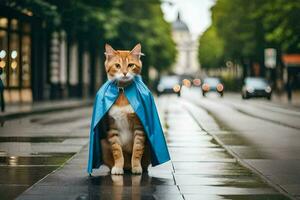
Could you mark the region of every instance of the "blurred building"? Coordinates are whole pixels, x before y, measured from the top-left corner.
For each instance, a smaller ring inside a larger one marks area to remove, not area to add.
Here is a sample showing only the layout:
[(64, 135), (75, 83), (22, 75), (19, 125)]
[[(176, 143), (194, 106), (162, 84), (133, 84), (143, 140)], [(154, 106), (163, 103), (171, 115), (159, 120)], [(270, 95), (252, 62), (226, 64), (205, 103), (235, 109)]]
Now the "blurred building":
[(32, 13), (27, 11), (21, 12), (5, 6), (0, 5), (0, 67), (4, 69), (4, 73), (1, 77), (5, 86), (5, 101), (14, 103), (27, 102), (55, 99), (63, 99), (73, 97), (86, 97), (93, 96), (96, 89), (101, 83), (100, 56), (95, 50), (90, 48), (82, 41), (76, 38), (72, 38), (63, 30), (54, 30), (48, 27), (46, 23)]
[(179, 11), (178, 14), (176, 21), (175, 20), (172, 24), (172, 32), (174, 41), (176, 42), (178, 53), (177, 57), (176, 62), (173, 67), (174, 74), (175, 73), (181, 75), (185, 74), (186, 75), (195, 75), (199, 70), (200, 69), (197, 57), (198, 42), (192, 38), (192, 36), (188, 28), (188, 26), (182, 21)]

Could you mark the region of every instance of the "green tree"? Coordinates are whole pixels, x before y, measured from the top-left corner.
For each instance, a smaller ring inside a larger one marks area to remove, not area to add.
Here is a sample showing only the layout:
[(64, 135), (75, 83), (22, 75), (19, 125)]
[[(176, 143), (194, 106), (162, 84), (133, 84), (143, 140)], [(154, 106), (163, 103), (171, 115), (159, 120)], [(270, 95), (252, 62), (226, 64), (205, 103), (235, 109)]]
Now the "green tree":
[[(246, 74), (254, 63), (259, 63), (261, 67), (262, 76), (265, 70), (264, 65), (264, 49), (270, 47), (278, 49), (278, 59), (280, 60), (282, 52), (291, 53), (296, 53), (300, 52), (300, 25), (298, 21), (300, 17), (300, 5), (298, 1), (290, 0), (254, 0), (246, 2), (243, 0), (217, 0), (215, 5), (212, 8), (212, 22), (216, 29), (217, 35), (223, 40), (224, 46), (223, 58), (226, 60), (231, 60), (242, 64), (245, 76), (250, 74)], [(211, 55), (215, 54), (212, 50)]]
[(169, 23), (164, 20), (162, 11), (160, 7), (160, 1), (158, 0), (143, 1), (135, 0), (131, 0), (130, 4), (126, 1), (120, 1), (119, 10), (122, 12), (120, 16), (121, 21), (117, 30), (118, 34), (117, 36), (111, 38), (108, 42), (112, 43), (114, 47), (121, 49), (131, 49), (136, 43), (141, 42), (142, 46), (142, 50), (146, 56), (142, 58), (143, 62), (143, 73), (145, 78), (147, 78), (149, 66), (155, 67), (159, 71), (164, 71), (169, 70), (176, 57), (176, 47), (171, 35), (171, 28)]
[(241, 63), (244, 68), (244, 76), (246, 76), (247, 68), (250, 68), (253, 63), (258, 63), (263, 67), (263, 53), (265, 44), (264, 37), (264, 31), (263, 27), (259, 18), (254, 18), (253, 13), (260, 7), (259, 1), (251, 1), (246, 3), (242, 0), (224, 0), (220, 1), (217, 1), (216, 5), (212, 8), (212, 19), (216, 26), (218, 34), (223, 38), (224, 42), (225, 53), (224, 57), (230, 60)]
[(262, 25), (266, 31), (265, 38), (267, 42), (280, 50), (284, 52), (291, 53), (300, 53), (300, 25), (299, 21), (300, 17), (300, 5), (299, 1), (289, 0), (266, 0), (261, 3), (260, 10), (258, 8), (254, 14), (254, 18), (258, 19), (262, 19)]
[(222, 39), (217, 35), (216, 28), (212, 25), (206, 30), (200, 38), (199, 41), (198, 57), (199, 61), (201, 64), (202, 68), (209, 69), (214, 68), (218, 68), (222, 65), (224, 58), (223, 60), (224, 52), (224, 45)]
[(4, 0), (4, 5), (12, 7), (21, 11), (27, 10), (32, 12), (36, 16), (47, 21), (49, 30), (58, 30), (62, 29), (66, 31), (70, 40), (77, 40), (82, 46), (89, 46), (90, 49), (98, 49), (99, 56), (103, 56), (104, 44), (109, 43), (113, 45), (116, 49), (129, 49), (139, 42), (142, 44), (145, 55), (143, 59), (144, 66), (143, 71), (143, 75), (147, 80), (148, 74), (148, 70), (151, 65), (159, 71), (168, 70), (175, 60), (176, 54), (176, 47), (171, 35), (171, 25), (164, 20), (162, 11), (160, 7), (161, 1), (157, 0), (139, 1), (141, 0), (113, 0), (115, 1), (106, 0), (28, 0), (21, 1), (15, 0)]
[(34, 14), (34, 16), (38, 17), (45, 20), (48, 24), (53, 25), (57, 25), (59, 24), (61, 19), (56, 6), (51, 4), (46, 1), (40, 0), (24, 0), (20, 1), (16, 0), (2, 0), (4, 1), (0, 1), (0, 4), (13, 8), (23, 13), (29, 14), (28, 13)]

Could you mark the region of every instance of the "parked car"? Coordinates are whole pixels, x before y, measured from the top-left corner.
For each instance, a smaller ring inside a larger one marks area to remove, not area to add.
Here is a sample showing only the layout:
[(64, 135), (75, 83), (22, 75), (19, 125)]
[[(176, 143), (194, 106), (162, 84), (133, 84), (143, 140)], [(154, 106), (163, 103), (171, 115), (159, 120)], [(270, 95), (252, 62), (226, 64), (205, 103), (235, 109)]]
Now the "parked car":
[(202, 93), (205, 98), (206, 94), (206, 93), (211, 92), (216, 92), (222, 97), (223, 97), (224, 91), (224, 86), (219, 78), (215, 77), (208, 77), (203, 80), (202, 89)]
[(270, 85), (266, 79), (257, 77), (248, 77), (246, 78), (245, 79), (244, 84), (242, 88), (242, 97), (243, 99), (247, 99), (253, 97), (264, 97), (270, 100), (272, 95), (272, 89)]
[(180, 91), (176, 92), (174, 90), (174, 86), (179, 85), (180, 85), (180, 80), (181, 80), (179, 76), (173, 75), (169, 75), (171, 76), (163, 76), (161, 77), (157, 86), (157, 92), (158, 96), (162, 94), (167, 94), (176, 93), (179, 97), (180, 95)]

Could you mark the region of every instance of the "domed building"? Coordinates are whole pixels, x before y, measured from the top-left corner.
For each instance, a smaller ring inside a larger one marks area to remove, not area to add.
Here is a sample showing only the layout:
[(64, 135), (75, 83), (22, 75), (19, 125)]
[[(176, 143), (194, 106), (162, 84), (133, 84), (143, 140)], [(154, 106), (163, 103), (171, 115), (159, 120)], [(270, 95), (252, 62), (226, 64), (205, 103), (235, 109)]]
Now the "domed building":
[(178, 54), (177, 57), (176, 62), (173, 67), (173, 72), (179, 75), (194, 75), (200, 70), (199, 65), (197, 58), (197, 54), (198, 42), (195, 40), (193, 40), (192, 36), (186, 23), (182, 21), (179, 11), (177, 17), (177, 18), (172, 24), (172, 32), (174, 41), (176, 42)]

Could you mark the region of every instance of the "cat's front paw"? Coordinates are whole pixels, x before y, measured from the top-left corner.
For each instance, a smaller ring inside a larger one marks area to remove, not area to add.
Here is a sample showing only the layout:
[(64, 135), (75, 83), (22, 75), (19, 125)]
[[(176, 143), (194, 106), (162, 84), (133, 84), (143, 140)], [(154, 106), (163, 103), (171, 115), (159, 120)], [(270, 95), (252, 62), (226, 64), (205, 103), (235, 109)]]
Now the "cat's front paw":
[(111, 174), (114, 175), (120, 175), (124, 174), (124, 172), (123, 168), (121, 168), (114, 166), (111, 170)]
[(141, 166), (135, 166), (134, 168), (133, 166), (131, 170), (133, 174), (142, 174), (143, 170)]

